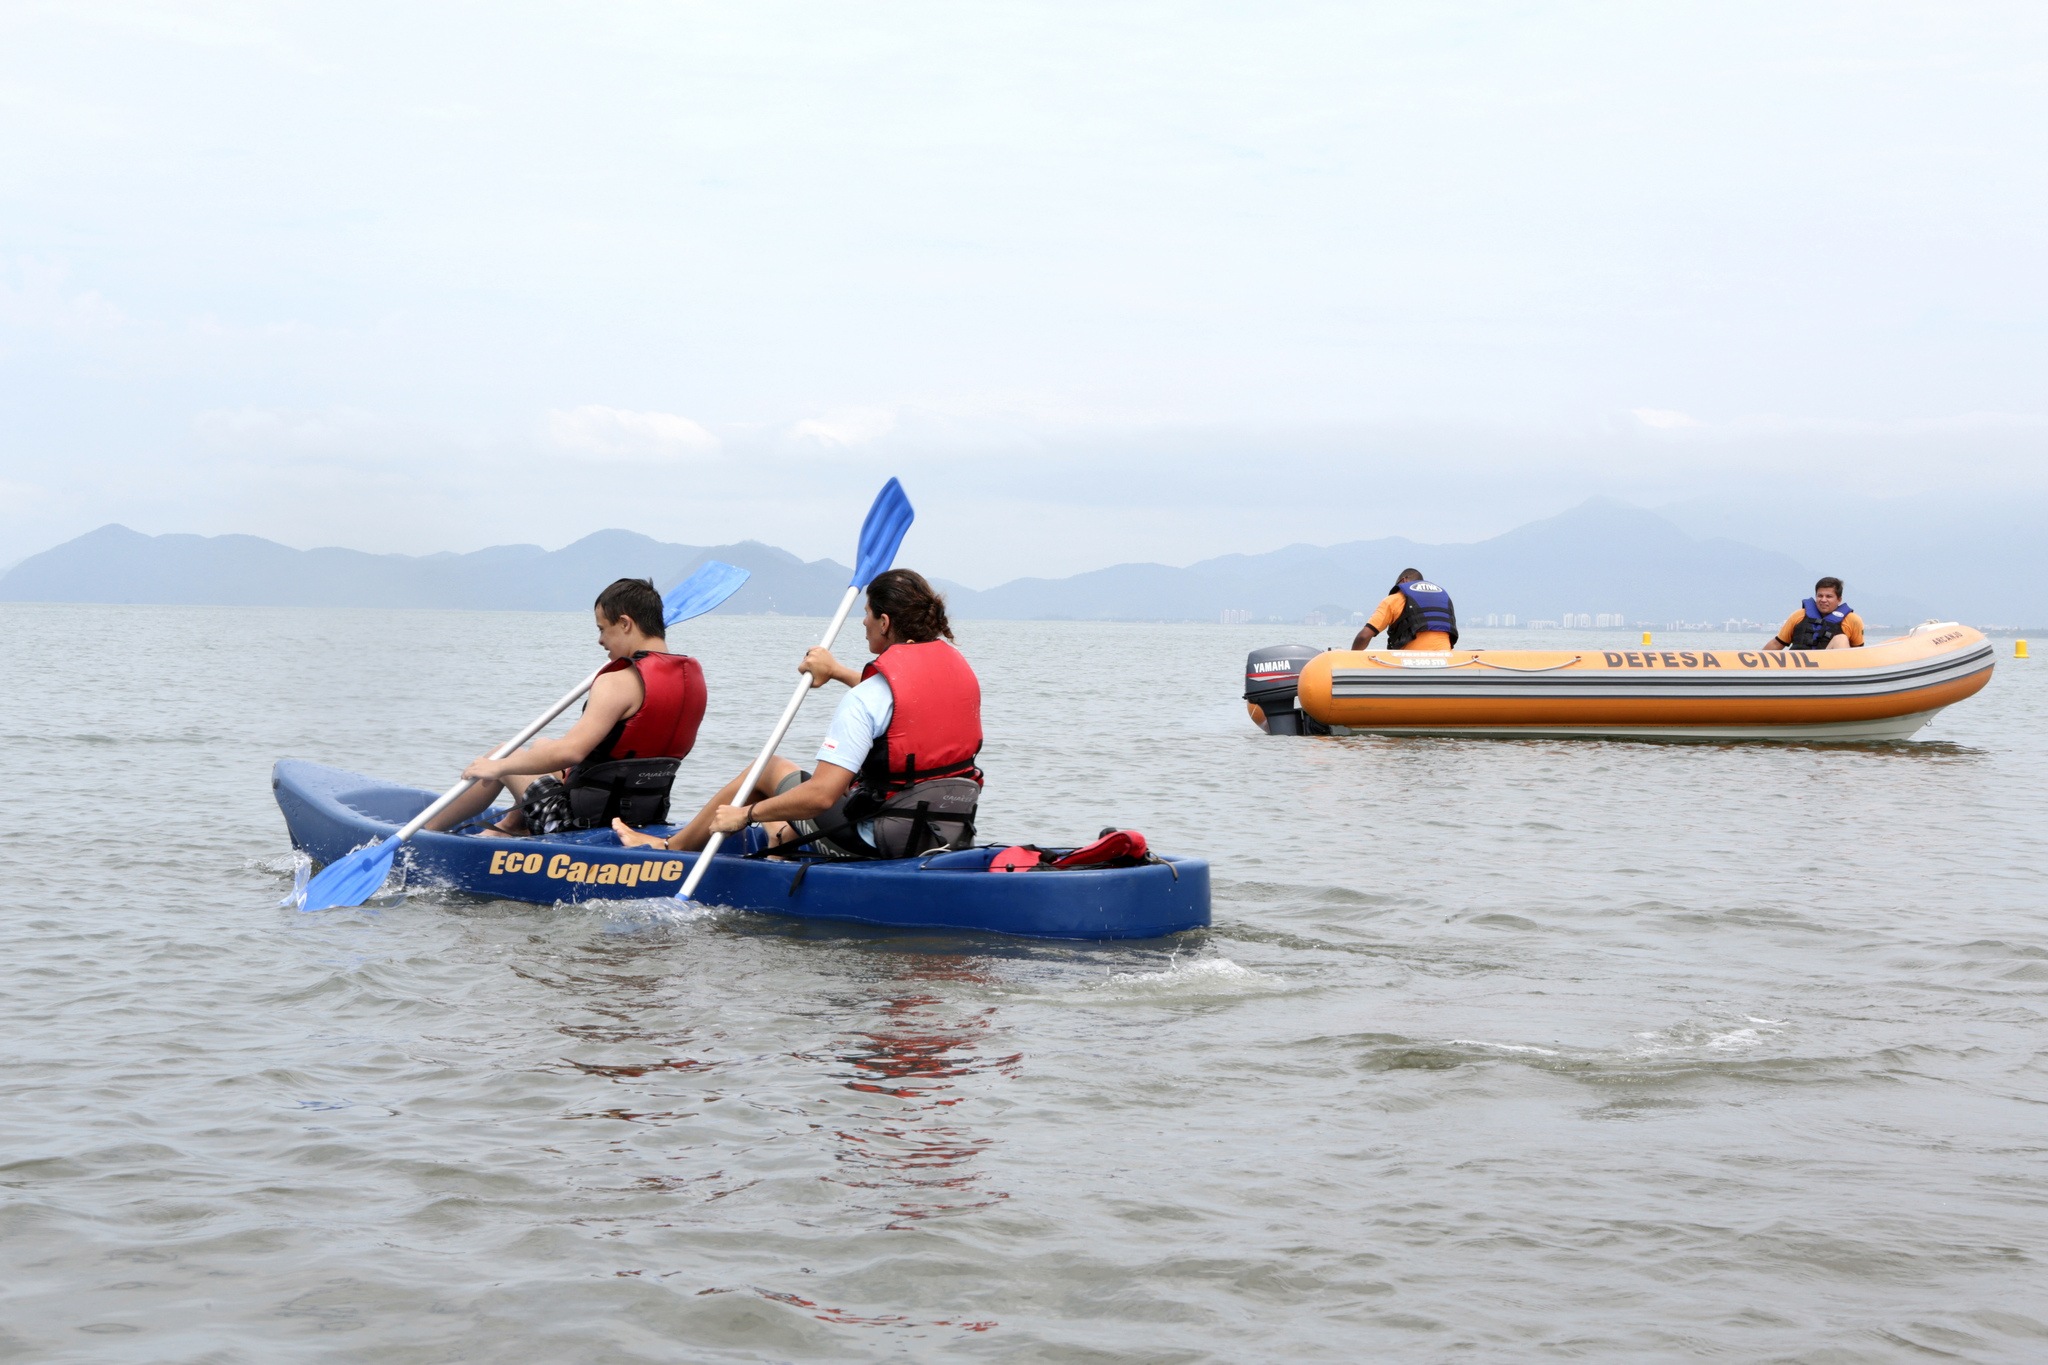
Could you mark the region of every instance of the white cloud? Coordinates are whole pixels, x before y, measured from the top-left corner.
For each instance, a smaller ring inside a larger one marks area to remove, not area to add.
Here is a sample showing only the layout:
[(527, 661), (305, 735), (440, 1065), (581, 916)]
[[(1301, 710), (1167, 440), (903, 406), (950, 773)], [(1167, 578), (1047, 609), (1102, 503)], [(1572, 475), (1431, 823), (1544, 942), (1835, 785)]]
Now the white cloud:
[(796, 439), (813, 441), (825, 445), (847, 447), (868, 444), (897, 427), (897, 418), (892, 410), (878, 408), (849, 408), (832, 411), (823, 417), (798, 421), (790, 430), (790, 435)]
[[(813, 7), (629, 6), (523, 8), (480, 26), (446, 3), (387, 10), (316, 0), (20, 0), (0, 10), (0, 177), (10, 188), (0, 283), (0, 479), (48, 484), (50, 499), (14, 524), (237, 530), (422, 551), (595, 529), (623, 517), (617, 475), (676, 490), (645, 530), (702, 544), (754, 535), (808, 554), (843, 554), (834, 518), (899, 471), (919, 501), (922, 562), (975, 580), (1386, 534), (1467, 540), (1601, 491), (1641, 502), (1821, 489), (1852, 475), (1863, 491), (2048, 489), (2040, 427), (2048, 266), (2031, 228), (2048, 210), (2047, 87), (2048, 6), (1880, 7), (1868, 24), (1818, 24), (1804, 7), (1519, 6), (1495, 25), (1430, 6), (1185, 7), (1165, 26), (1150, 6)], [(1456, 475), (1402, 502), (1379, 496), (1418, 457)], [(1068, 514), (1011, 516), (1020, 469)], [(577, 406), (577, 401), (662, 403), (668, 412)]]
[(249, 407), (230, 410), (220, 409), (203, 411), (194, 418), (193, 427), (202, 440), (213, 447), (236, 451), (259, 450), (276, 453), (375, 455), (379, 449), (391, 445), (389, 425), (372, 413), (345, 407), (314, 411)]
[(209, 312), (190, 318), (187, 323), (187, 332), (193, 339), (212, 342), (227, 341), (255, 341), (261, 343), (272, 343), (311, 331), (304, 324), (294, 321), (248, 325), (226, 322), (217, 313)]
[(589, 458), (648, 462), (667, 462), (706, 457), (717, 452), (721, 441), (702, 425), (681, 415), (661, 412), (625, 410), (587, 404), (570, 410), (552, 409), (546, 415), (545, 425), (548, 436), (560, 446)]
[(23, 285), (18, 290), (0, 281), (0, 324), (45, 329), (75, 335), (112, 329), (129, 322), (122, 310), (93, 289), (68, 295), (62, 288), (69, 269), (64, 262), (24, 258), (16, 262)]

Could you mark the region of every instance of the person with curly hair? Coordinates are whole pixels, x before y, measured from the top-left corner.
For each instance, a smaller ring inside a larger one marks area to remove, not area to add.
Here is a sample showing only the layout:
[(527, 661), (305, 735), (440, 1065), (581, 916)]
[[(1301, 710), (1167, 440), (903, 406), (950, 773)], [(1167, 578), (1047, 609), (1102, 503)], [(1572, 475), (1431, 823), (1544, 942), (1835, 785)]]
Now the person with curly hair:
[(741, 794), (745, 771), (723, 787), (684, 828), (664, 841), (638, 832), (622, 819), (612, 825), (626, 846), (662, 845), (675, 850), (702, 850), (714, 831), (730, 835), (751, 824), (764, 825), (771, 846), (802, 845), (832, 857), (897, 858), (970, 843), (983, 776), (975, 761), (982, 742), (979, 680), (954, 645), (943, 599), (920, 574), (900, 567), (880, 574), (868, 585), (863, 625), (874, 660), (857, 674), (822, 647), (810, 650), (799, 667), (817, 688), (832, 680), (848, 685), (810, 772), (779, 756), (771, 757), (752, 791)]

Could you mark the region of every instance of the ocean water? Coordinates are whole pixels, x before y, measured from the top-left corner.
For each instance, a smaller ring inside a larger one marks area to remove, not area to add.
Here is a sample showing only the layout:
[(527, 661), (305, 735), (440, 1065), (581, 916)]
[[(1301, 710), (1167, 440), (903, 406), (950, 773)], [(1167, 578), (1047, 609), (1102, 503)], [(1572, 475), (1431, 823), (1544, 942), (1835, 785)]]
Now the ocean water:
[[(0, 851), (0, 1362), (1426, 1361), (2043, 1361), (2048, 1355), (2047, 661), (2015, 662), (1911, 743), (1850, 746), (1263, 737), (1237, 700), (1243, 654), (1302, 628), (969, 622), (959, 634), (988, 691), (988, 836), (1072, 842), (1113, 821), (1215, 863), (1215, 927), (1172, 940), (1108, 946), (901, 935), (632, 903), (555, 908), (416, 894), (376, 908), (309, 915), (278, 908), (294, 862), (266, 780), (274, 758), (298, 755), (440, 788), (596, 662), (589, 623), (572, 615), (0, 605), (8, 776)], [(688, 804), (747, 761), (818, 621), (711, 617), (673, 642), (705, 660), (712, 710), (677, 792)], [(784, 752), (805, 758), (826, 717), (813, 702)]]

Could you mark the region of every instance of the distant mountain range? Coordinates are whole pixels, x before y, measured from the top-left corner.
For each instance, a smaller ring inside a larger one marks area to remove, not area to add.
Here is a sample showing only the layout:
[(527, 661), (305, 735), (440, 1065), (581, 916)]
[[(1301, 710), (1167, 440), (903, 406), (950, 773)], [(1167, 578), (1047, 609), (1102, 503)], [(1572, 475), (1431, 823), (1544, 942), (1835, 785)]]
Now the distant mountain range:
[(598, 590), (620, 576), (651, 577), (665, 590), (711, 558), (749, 568), (753, 577), (726, 609), (757, 614), (824, 615), (834, 610), (852, 571), (828, 559), (806, 563), (785, 551), (755, 542), (705, 547), (668, 544), (627, 530), (601, 530), (552, 553), (534, 545), (497, 546), (465, 554), (379, 555), (337, 548), (300, 551), (253, 536), (144, 535), (114, 523), (22, 561), (0, 578), (0, 600), (229, 605), (329, 606), (587, 611)]
[[(1482, 624), (1487, 614), (1555, 621), (1581, 614), (1634, 622), (1778, 620), (1808, 592), (1816, 571), (1790, 556), (1724, 537), (1695, 538), (1663, 515), (1598, 497), (1576, 508), (1478, 543), (1429, 546), (1396, 537), (1327, 547), (1296, 545), (1264, 554), (1222, 556), (1185, 567), (1127, 563), (1062, 579), (1023, 578), (983, 591), (943, 583), (955, 614), (964, 619), (1219, 620), (1298, 622), (1317, 611), (1332, 623), (1376, 603), (1402, 568), (1415, 567), (1453, 593), (1463, 623)], [(297, 550), (251, 536), (145, 535), (112, 524), (20, 562), (0, 578), (0, 600), (243, 605), (585, 610), (599, 588), (618, 576), (649, 576), (666, 589), (712, 557), (751, 569), (754, 578), (721, 611), (825, 616), (835, 607), (851, 570), (831, 560), (809, 561), (758, 542), (703, 547), (669, 544), (623, 530), (599, 531), (557, 551), (524, 544), (425, 556), (377, 555), (342, 549)], [(1873, 624), (1903, 625), (1935, 614), (1974, 621), (1987, 615), (1986, 600), (1930, 600), (1851, 577), (1849, 599)]]
[[(1560, 622), (1566, 614), (1619, 617), (1628, 622), (1779, 620), (1809, 591), (1816, 575), (1789, 556), (1723, 538), (1695, 539), (1654, 512), (1600, 497), (1561, 514), (1474, 544), (1424, 545), (1399, 537), (1324, 547), (1297, 545), (1261, 555), (1228, 555), (1181, 568), (1131, 563), (1058, 580), (1022, 579), (960, 599), (962, 616), (1175, 619), (1216, 619), (1227, 609), (1252, 619), (1300, 620), (1311, 610), (1332, 616), (1372, 608), (1403, 568), (1414, 567), (1451, 592), (1463, 623), (1482, 624), (1487, 613)], [(1918, 621), (1929, 613), (1922, 604), (1896, 593), (1851, 592), (1851, 602), (1873, 622)]]
[(2032, 626), (2048, 623), (2048, 540), (2040, 529), (2048, 523), (2048, 497), (2022, 489), (1995, 497), (1965, 488), (1910, 497), (1868, 497), (1848, 492), (1829, 498), (1824, 505), (1783, 506), (1781, 516), (1760, 510), (1754, 498), (1695, 499), (1659, 508), (1657, 512), (1693, 536), (1725, 536), (1788, 553), (1815, 570), (1845, 577), (1854, 602), (1863, 588), (1893, 588), (1930, 603), (1941, 616), (1972, 622)]

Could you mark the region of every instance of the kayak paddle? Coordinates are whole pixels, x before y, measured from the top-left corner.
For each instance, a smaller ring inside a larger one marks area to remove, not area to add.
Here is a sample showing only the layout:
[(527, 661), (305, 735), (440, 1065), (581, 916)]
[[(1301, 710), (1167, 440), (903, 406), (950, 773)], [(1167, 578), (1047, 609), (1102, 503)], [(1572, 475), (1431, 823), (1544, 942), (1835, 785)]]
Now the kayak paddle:
[[(852, 579), (819, 645), (829, 650), (862, 589), (880, 574), (889, 569), (902, 540), (914, 518), (913, 509), (898, 480), (892, 477), (879, 493), (863, 522)], [(752, 792), (765, 766), (785, 736), (807, 693), (812, 690), (811, 674), (802, 674), (770, 737), (752, 765), (738, 791), (741, 795)], [(724, 837), (723, 833), (713, 832), (675, 898), (690, 900)]]
[[(424, 824), (473, 786), (478, 779), (464, 779), (447, 791), (391, 837), (356, 850), (330, 864), (282, 903), (308, 911), (360, 905), (381, 886), (389, 873), (399, 846), (414, 836)], [(718, 561), (710, 561), (663, 598), (664, 627), (670, 627), (711, 610), (729, 598), (749, 578), (749, 571)], [(507, 757), (588, 692), (602, 671), (601, 667), (512, 739), (489, 755), (493, 760)]]

